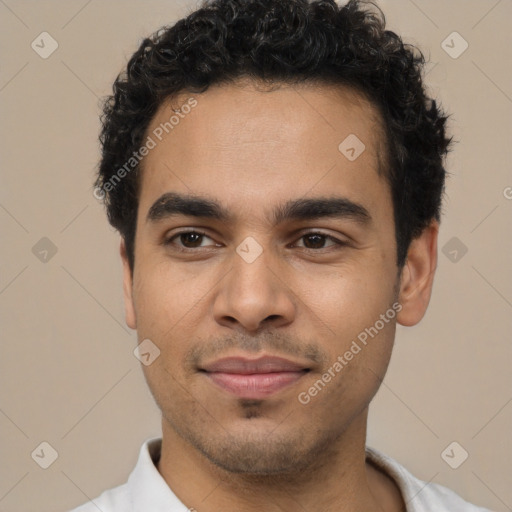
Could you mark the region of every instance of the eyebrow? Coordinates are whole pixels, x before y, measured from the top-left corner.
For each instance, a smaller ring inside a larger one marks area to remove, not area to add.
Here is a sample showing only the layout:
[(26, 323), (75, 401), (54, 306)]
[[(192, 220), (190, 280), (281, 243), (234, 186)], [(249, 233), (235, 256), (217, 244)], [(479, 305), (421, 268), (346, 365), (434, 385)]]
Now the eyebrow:
[[(271, 213), (269, 220), (273, 226), (277, 225), (290, 220), (312, 220), (322, 218), (332, 218), (347, 219), (362, 225), (371, 224), (372, 218), (368, 210), (362, 205), (346, 198), (337, 196), (333, 197), (303, 198), (288, 201), (282, 205), (278, 205)], [(211, 219), (226, 223), (231, 223), (235, 220), (233, 214), (219, 203), (214, 200), (203, 197), (170, 192), (162, 195), (150, 208), (146, 217), (146, 222), (155, 222), (175, 216), (185, 216)]]

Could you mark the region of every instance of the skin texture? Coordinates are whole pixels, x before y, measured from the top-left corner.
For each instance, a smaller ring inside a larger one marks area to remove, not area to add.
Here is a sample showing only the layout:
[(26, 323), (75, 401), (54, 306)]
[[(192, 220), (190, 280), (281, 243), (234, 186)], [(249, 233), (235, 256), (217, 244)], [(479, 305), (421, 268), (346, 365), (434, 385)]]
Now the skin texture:
[[(148, 134), (193, 95), (198, 105), (146, 156), (141, 177), (133, 275), (121, 242), (127, 324), (138, 331), (139, 341), (149, 338), (161, 351), (159, 358), (144, 368), (146, 380), (162, 412), (163, 445), (158, 469), (180, 500), (200, 512), (230, 510), (243, 512), (255, 510), (396, 511), (404, 507), (394, 482), (364, 461), (368, 405), (378, 389), (391, 357), (396, 323), (414, 325), (422, 319), (429, 302), (437, 258), (438, 223), (434, 222), (410, 246), (407, 263), (400, 272), (396, 265), (396, 245), (390, 188), (378, 169), (385, 159), (378, 112), (357, 91), (325, 85), (282, 86), (268, 93), (250, 81), (241, 81), (212, 87), (202, 94), (184, 94), (162, 105), (149, 128)], [(216, 387), (197, 367), (222, 357), (245, 355), (253, 358), (264, 354), (281, 356), (302, 363), (310, 369), (294, 384), (262, 400), (242, 400)], [(268, 218), (273, 209), (290, 199), (344, 197), (364, 206), (372, 216), (370, 223), (359, 223), (350, 218), (292, 219), (275, 226)], [(229, 223), (181, 215), (148, 222), (145, 217), (153, 204), (167, 191), (215, 199), (234, 216)], [(371, 326), (398, 300), (402, 309), (306, 406), (298, 401), (298, 393), (308, 390), (365, 329)], [(350, 134), (356, 134), (367, 148), (355, 161), (348, 161), (337, 146)], [(248, 236), (256, 239), (263, 252), (249, 264), (235, 250)], [(169, 245), (164, 242), (187, 228), (207, 234), (201, 238), (175, 237)], [(312, 239), (303, 236), (313, 230), (347, 243), (339, 247), (328, 238)]]

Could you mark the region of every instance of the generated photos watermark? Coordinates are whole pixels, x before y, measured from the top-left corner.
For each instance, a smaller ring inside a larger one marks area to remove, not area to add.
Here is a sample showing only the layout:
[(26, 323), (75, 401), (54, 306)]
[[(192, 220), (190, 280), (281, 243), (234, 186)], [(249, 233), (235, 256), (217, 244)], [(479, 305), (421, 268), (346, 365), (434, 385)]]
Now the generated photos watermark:
[(94, 197), (100, 201), (104, 199), (107, 193), (115, 189), (118, 183), (137, 167), (144, 157), (162, 141), (165, 135), (170, 133), (192, 110), (198, 103), (196, 99), (192, 97), (178, 109), (173, 111), (176, 112), (166, 121), (159, 124), (146, 139), (146, 141), (140, 146), (138, 150), (133, 152), (131, 157), (105, 182), (100, 186), (96, 187), (93, 192)]
[(298, 394), (298, 400), (301, 404), (306, 405), (323, 390), (325, 386), (343, 370), (355, 356), (361, 352), (364, 347), (368, 345), (369, 337), (373, 339), (388, 323), (396, 317), (396, 314), (402, 310), (402, 306), (399, 302), (395, 302), (385, 313), (381, 314), (378, 320), (371, 326), (366, 328), (357, 335), (357, 340), (353, 340), (348, 350), (345, 351), (343, 355), (339, 355), (336, 360), (309, 389)]

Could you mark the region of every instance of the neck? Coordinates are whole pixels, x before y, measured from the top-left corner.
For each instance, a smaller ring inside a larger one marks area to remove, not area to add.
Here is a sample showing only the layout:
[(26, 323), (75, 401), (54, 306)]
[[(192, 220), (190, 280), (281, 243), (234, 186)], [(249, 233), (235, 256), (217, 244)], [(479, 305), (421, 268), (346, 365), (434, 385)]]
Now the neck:
[(161, 457), (157, 468), (171, 489), (186, 506), (199, 512), (229, 511), (250, 512), (261, 510), (268, 512), (281, 512), (285, 510), (321, 510), (325, 512), (394, 511), (397, 500), (397, 488), (394, 489), (394, 499), (391, 499), (391, 489), (394, 485), (388, 478), (365, 462), (366, 423), (368, 410), (366, 408), (351, 424), (338, 439), (333, 440), (309, 467), (300, 471), (266, 475), (231, 473), (215, 465), (193, 446), (176, 433), (165, 419), (162, 424), (163, 435)]

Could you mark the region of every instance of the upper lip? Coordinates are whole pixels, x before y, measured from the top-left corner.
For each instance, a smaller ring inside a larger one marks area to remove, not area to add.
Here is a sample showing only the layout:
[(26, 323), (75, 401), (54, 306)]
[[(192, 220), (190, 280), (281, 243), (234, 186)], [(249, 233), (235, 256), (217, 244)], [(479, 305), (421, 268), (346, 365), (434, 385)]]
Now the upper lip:
[(256, 374), (280, 372), (296, 372), (310, 369), (303, 364), (280, 357), (272, 356), (263, 356), (256, 359), (252, 359), (243, 357), (225, 357), (203, 366), (199, 369), (209, 372), (217, 372), (237, 374)]

